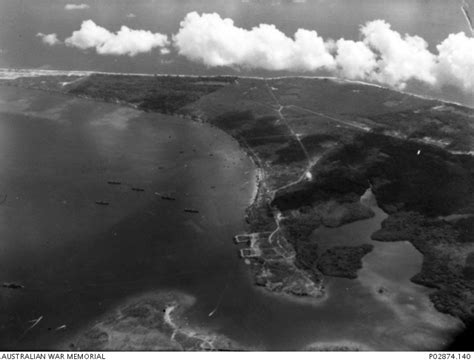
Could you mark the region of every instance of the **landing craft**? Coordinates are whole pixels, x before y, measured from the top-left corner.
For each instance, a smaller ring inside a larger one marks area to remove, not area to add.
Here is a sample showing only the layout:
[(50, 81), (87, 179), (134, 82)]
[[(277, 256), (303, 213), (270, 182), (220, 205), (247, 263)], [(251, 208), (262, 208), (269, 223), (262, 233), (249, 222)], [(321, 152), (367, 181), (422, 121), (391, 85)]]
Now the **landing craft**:
[(3, 288), (14, 289), (23, 289), (24, 287), (23, 285), (15, 283), (10, 283), (6, 282), (2, 284)]
[(199, 211), (195, 209), (185, 208), (184, 211), (190, 213), (199, 213)]
[(164, 195), (163, 195), (160, 197), (164, 200), (168, 200), (172, 201), (176, 200), (175, 198), (170, 196)]

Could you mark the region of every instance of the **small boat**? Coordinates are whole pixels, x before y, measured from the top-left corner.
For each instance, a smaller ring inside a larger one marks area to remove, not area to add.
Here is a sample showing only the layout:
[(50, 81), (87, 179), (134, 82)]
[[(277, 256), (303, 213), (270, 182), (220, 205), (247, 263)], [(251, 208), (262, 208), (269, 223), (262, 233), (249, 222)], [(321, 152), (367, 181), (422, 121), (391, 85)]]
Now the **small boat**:
[(113, 185), (119, 185), (122, 183), (119, 181), (114, 180), (111, 180), (107, 181), (108, 184)]
[(6, 283), (8, 282), (2, 284), (3, 288), (16, 289), (23, 289), (24, 287), (23, 285), (15, 283)]
[(187, 208), (185, 208), (184, 211), (190, 213), (199, 213), (199, 211), (195, 209)]
[(134, 191), (139, 192), (141, 192), (146, 191), (142, 188), (134, 187), (130, 188)]
[(99, 201), (95, 201), (95, 202), (97, 205), (108, 206), (109, 204), (109, 202), (104, 201), (100, 200)]
[(170, 196), (164, 195), (163, 195), (160, 197), (164, 200), (168, 200), (172, 201), (176, 200), (175, 198)]

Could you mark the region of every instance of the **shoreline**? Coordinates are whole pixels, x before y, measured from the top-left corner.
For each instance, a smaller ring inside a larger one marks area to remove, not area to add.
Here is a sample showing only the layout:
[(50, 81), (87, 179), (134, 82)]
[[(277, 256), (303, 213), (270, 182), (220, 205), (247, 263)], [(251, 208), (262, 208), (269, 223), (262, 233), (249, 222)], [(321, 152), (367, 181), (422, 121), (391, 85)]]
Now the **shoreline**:
[[(459, 102), (442, 99), (409, 92), (376, 83), (367, 82), (361, 80), (342, 78), (335, 76), (286, 75), (284, 76), (271, 76), (267, 77), (225, 74), (213, 75), (202, 75), (175, 73), (131, 73), (111, 72), (84, 70), (52, 70), (29, 68), (0, 68), (0, 80), (14, 80), (20, 78), (50, 76), (71, 76), (86, 77), (94, 74), (118, 76), (162, 77), (197, 78), (220, 78), (224, 77), (228, 78), (245, 79), (268, 80), (301, 79), (327, 79), (342, 83), (353, 84), (357, 84), (391, 91), (421, 99), (440, 102), (446, 105), (452, 105), (464, 107), (474, 110), (474, 106), (465, 104)], [(2, 77), (6, 73), (20, 73), (24, 72), (26, 73), (15, 77)]]
[[(256, 166), (257, 177), (255, 179), (256, 186), (253, 198), (246, 209), (245, 214), (247, 220), (259, 214), (258, 208), (264, 204), (268, 204), (268, 200), (273, 198), (272, 192), (266, 188), (265, 180), (268, 176), (261, 164), (262, 160), (260, 160), (258, 156), (254, 154), (252, 148), (246, 144), (245, 139), (240, 140), (224, 128), (214, 124), (205, 117), (195, 116), (191, 114), (180, 114), (179, 111), (174, 113), (170, 113), (170, 115), (200, 123), (207, 123), (210, 127), (215, 127), (223, 131), (239, 143), (239, 145), (250, 158)], [(117, 104), (147, 112), (164, 113), (158, 111), (141, 109), (141, 108), (129, 103), (85, 96), (80, 98), (83, 98), (94, 101)], [(276, 290), (271, 293), (278, 297), (284, 297), (288, 296), (293, 298), (293, 295), (283, 291)], [(60, 88), (58, 90), (54, 89), (50, 90), (51, 92), (76, 97), (80, 97), (80, 95), (70, 94), (65, 91), (62, 92)], [(326, 79), (329, 77), (280, 77), (277, 79), (299, 78)], [(278, 222), (277, 214), (273, 213), (271, 218), (273, 223)], [(436, 308), (439, 312), (450, 314), (449, 312)], [(424, 259), (428, 257), (421, 249), (420, 251), (423, 255)], [(256, 272), (254, 270), (249, 273), (255, 277)], [(253, 77), (253, 79), (272, 79), (270, 78), (259, 78)], [(252, 224), (248, 223), (249, 225), (247, 230), (252, 228)], [(433, 145), (432, 147), (439, 149), (439, 146)], [(266, 228), (263, 228), (259, 230), (250, 230), (253, 231), (261, 231)], [(295, 295), (294, 299), (298, 299), (300, 297)], [(201, 76), (204, 78), (210, 78), (212, 77)], [(42, 89), (35, 88), (38, 90), (46, 91)], [(191, 76), (182, 76), (191, 78), (192, 77)], [(250, 260), (248, 264), (253, 264)], [(19, 86), (19, 88), (28, 88)], [(385, 87), (377, 86), (379, 88), (383, 88)], [(215, 76), (219, 78), (223, 76)], [(247, 77), (239, 77), (243, 79)], [(424, 98), (418, 96), (413, 97)], [(421, 284), (418, 280), (417, 284)], [(415, 247), (414, 243), (410, 241)], [(196, 77), (202, 77), (200, 76), (193, 76)], [(390, 90), (396, 92), (398, 91), (392, 90)]]
[[(273, 236), (280, 230), (279, 219), (279, 212), (271, 207), (271, 203), (275, 199), (276, 193), (269, 189), (266, 184), (267, 175), (260, 159), (246, 141), (236, 137), (225, 129), (215, 124), (204, 115), (195, 115), (191, 112), (187, 114), (177, 111), (168, 115), (199, 123), (205, 123), (211, 127), (216, 127), (230, 136), (237, 142), (239, 146), (252, 161), (256, 168), (256, 173), (254, 194), (245, 210), (245, 218), (247, 225), (241, 233), (256, 235), (256, 245), (249, 245), (255, 257), (243, 257), (245, 263), (249, 265), (254, 287), (258, 290), (262, 288), (267, 292), (276, 297), (289, 298), (300, 302), (311, 303), (311, 301), (304, 301), (299, 299), (310, 298), (319, 303), (327, 299), (322, 273), (316, 276), (297, 266), (295, 258), (296, 254), (295, 246), (288, 242), (283, 236), (275, 245), (269, 237), (261, 236), (267, 232)], [(59, 88), (46, 89), (46, 91), (89, 100), (115, 104), (145, 112), (152, 112), (163, 113), (158, 111), (143, 109), (133, 104), (115, 99), (97, 98), (79, 94), (72, 94)], [(269, 248), (277, 252), (277, 259), (273, 256), (266, 253)], [(264, 216), (265, 208), (272, 210), (271, 215)], [(327, 79), (327, 77), (310, 77), (317, 79)], [(276, 79), (296, 78), (294, 77), (281, 77)], [(281, 274), (280, 267), (286, 270)], [(299, 183), (304, 179), (300, 179), (295, 182)], [(266, 79), (254, 77), (253, 79)], [(243, 250), (239, 248), (239, 254)], [(278, 234), (276, 239), (280, 239)]]

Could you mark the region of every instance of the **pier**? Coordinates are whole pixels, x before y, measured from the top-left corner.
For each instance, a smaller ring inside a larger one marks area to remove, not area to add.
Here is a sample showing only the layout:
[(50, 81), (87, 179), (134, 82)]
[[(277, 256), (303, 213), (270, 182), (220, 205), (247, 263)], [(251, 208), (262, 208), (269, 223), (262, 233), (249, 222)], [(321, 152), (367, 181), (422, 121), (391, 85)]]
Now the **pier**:
[(250, 240), (251, 240), (250, 234), (242, 234), (234, 236), (234, 242), (237, 244), (241, 244), (245, 243), (250, 244)]
[(260, 256), (256, 249), (248, 248), (243, 248), (245, 249), (240, 249), (239, 252), (241, 258), (251, 258), (258, 257)]

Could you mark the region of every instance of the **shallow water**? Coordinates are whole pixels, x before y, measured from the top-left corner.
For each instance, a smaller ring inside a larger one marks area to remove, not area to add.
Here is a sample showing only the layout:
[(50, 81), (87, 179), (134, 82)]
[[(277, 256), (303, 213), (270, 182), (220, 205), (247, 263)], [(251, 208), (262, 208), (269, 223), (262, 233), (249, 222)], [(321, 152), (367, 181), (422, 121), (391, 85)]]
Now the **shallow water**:
[[(351, 282), (343, 281), (339, 278), (333, 278), (330, 283), (330, 290), (337, 290), (339, 294), (345, 285), (347, 289), (346, 298), (357, 298), (364, 294), (365, 302), (360, 307), (368, 310), (369, 319), (365, 321), (366, 325), (361, 325), (365, 322), (360, 319), (354, 322), (360, 325), (361, 330), (369, 328), (366, 343), (373, 348), (382, 350), (391, 349), (439, 349), (449, 343), (452, 335), (461, 325), (456, 319), (436, 311), (429, 300), (430, 289), (413, 283), (409, 280), (420, 271), (423, 259), (422, 255), (408, 241), (390, 242), (383, 242), (373, 241), (370, 237), (372, 233), (380, 228), (381, 223), (388, 215), (378, 207), (373, 193), (369, 189), (361, 198), (362, 203), (371, 207), (375, 214), (372, 218), (351, 223), (338, 228), (331, 228), (321, 227), (313, 233), (313, 237), (321, 243), (322, 249), (336, 245), (359, 245), (363, 243), (373, 244), (374, 249), (363, 258), (363, 267), (358, 273), (358, 280)], [(387, 308), (387, 314), (383, 317), (380, 306)]]
[[(238, 257), (231, 237), (245, 229), (244, 212), (255, 191), (255, 168), (233, 139), (215, 128), (174, 117), (141, 112), (113, 105), (27, 90), (0, 87), (0, 194), (7, 194), (7, 201), (0, 206), (0, 281), (18, 282), (26, 286), (21, 290), (0, 289), (0, 349), (47, 349), (94, 321), (113, 306), (134, 295), (161, 289), (178, 289), (196, 297), (197, 303), (187, 315), (190, 322), (219, 331), (245, 345), (265, 349), (300, 349), (309, 344), (348, 341), (378, 349), (419, 349), (442, 348), (459, 324), (453, 319), (437, 313), (429, 302), (426, 289), (408, 281), (421, 267), (422, 256), (408, 243), (379, 243), (369, 238), (386, 215), (374, 205), (376, 217), (332, 229), (319, 228), (313, 235), (328, 244), (374, 243), (374, 251), (366, 256), (358, 281), (328, 277), (328, 298), (321, 302), (305, 303), (269, 294), (254, 286), (247, 266)], [(163, 201), (155, 192), (175, 195), (176, 201)], [(42, 320), (35, 328), (25, 333), (31, 320), (42, 316)], [(200, 214), (183, 213), (185, 207), (199, 208)], [(95, 205), (96, 199), (110, 202), (109, 206)], [(67, 324), (67, 331), (55, 332), (55, 327)], [(120, 180), (122, 185), (108, 185), (107, 180)], [(381, 295), (377, 291), (381, 285), (388, 291)], [(131, 191), (131, 187), (144, 188), (144, 192)]]

